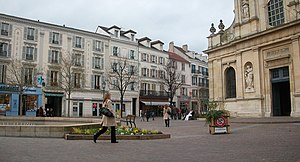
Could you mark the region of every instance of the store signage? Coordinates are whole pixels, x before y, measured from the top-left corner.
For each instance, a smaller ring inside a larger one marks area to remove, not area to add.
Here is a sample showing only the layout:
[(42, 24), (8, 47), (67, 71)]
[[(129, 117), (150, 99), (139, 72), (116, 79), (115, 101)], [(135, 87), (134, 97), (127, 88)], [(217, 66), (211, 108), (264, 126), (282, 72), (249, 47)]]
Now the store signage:
[(227, 131), (226, 127), (215, 127), (215, 133), (227, 133)]
[(7, 85), (0, 85), (0, 91), (19, 91), (19, 88), (17, 86)]

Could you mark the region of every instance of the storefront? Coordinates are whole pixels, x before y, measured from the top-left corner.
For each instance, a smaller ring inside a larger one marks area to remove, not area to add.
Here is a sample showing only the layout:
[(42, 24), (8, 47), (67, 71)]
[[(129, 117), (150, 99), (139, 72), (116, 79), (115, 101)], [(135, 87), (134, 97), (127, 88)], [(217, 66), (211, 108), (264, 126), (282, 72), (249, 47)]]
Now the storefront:
[(18, 87), (9, 85), (1, 84), (0, 85), (0, 115), (13, 116), (18, 116), (19, 98)]
[(24, 111), (26, 116), (36, 116), (36, 111), (41, 105), (42, 107), (42, 89), (40, 88), (32, 87), (28, 87), (26, 88), (25, 88), (23, 93), (22, 96), (22, 109), (23, 113), (21, 114), (24, 114)]
[(61, 117), (62, 115), (62, 103), (64, 95), (64, 93), (45, 92), (45, 106), (46, 116), (55, 117)]

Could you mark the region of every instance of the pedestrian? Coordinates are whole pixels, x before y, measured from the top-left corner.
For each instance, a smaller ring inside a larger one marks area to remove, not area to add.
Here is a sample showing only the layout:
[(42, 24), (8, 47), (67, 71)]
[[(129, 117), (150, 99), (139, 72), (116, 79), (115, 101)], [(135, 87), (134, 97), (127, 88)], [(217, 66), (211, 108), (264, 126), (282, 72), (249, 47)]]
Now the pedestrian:
[(140, 110), (140, 120), (143, 121), (144, 121), (144, 116), (145, 114), (143, 110)]
[(116, 134), (115, 129), (116, 125), (116, 121), (115, 117), (116, 115), (112, 108), (111, 94), (110, 93), (106, 93), (103, 99), (103, 107), (105, 107), (115, 115), (112, 117), (108, 117), (104, 115), (102, 115), (102, 129), (95, 134), (94, 133), (93, 140), (95, 144), (97, 139), (101, 134), (102, 134), (106, 132), (109, 126), (110, 126), (111, 130), (111, 143), (119, 143), (116, 140)]
[(163, 109), (163, 118), (165, 122), (165, 126), (168, 127), (169, 127), (170, 121), (171, 108), (166, 104)]
[(36, 116), (39, 117), (45, 117), (45, 113), (43, 107), (44, 106), (40, 106), (40, 107), (41, 108), (37, 109)]
[(151, 114), (150, 110), (146, 110), (145, 115), (146, 113), (146, 119), (148, 123), (149, 121), (149, 119)]
[(155, 113), (154, 112), (154, 111), (151, 112), (152, 120), (154, 120)]

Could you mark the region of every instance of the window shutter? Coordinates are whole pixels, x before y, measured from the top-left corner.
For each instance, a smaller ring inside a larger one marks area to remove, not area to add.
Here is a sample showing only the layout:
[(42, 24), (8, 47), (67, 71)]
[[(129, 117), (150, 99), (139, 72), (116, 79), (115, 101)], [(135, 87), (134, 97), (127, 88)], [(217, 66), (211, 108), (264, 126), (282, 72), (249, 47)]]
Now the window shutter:
[(25, 72), (25, 69), (27, 68), (23, 68), (17, 71), (21, 71), (21, 79), (20, 83), (23, 84), (25, 83), (25, 74), (24, 76)]
[(82, 65), (80, 66), (84, 66), (84, 55), (82, 55), (82, 59), (81, 62), (82, 60)]
[(37, 48), (34, 48), (34, 60), (37, 61)]
[(37, 43), (38, 39), (38, 29), (35, 28), (35, 32), (34, 41), (36, 41)]
[(47, 70), (46, 83), (46, 85), (50, 86), (50, 80), (51, 78), (50, 77), (51, 73), (50, 75), (50, 70)]
[(92, 60), (92, 68), (95, 68), (95, 57), (93, 57)]
[(23, 60), (25, 60), (26, 56), (26, 46), (23, 46), (22, 57)]
[(84, 37), (83, 39), (82, 37), (82, 49), (84, 49), (85, 41)]
[(62, 87), (62, 72), (60, 70), (58, 73), (58, 86)]
[(37, 77), (37, 69), (33, 68), (32, 82), (33, 85), (36, 85)]
[(94, 84), (95, 86), (95, 80), (94, 75), (91, 75), (91, 89), (95, 89)]
[(117, 50), (117, 54), (120, 58), (120, 47), (118, 47)]
[(81, 78), (80, 79), (81, 85), (80, 83), (81, 87), (81, 88), (85, 88), (85, 75), (84, 74), (80, 74)]
[(59, 51), (58, 59), (58, 63), (61, 64), (62, 57), (62, 53), (63, 52)]
[(100, 48), (101, 51), (99, 52), (103, 52), (104, 50), (104, 44), (101, 40), (100, 45), (101, 50)]
[(53, 34), (52, 32), (49, 32), (49, 43), (52, 44)]
[(28, 39), (27, 38), (27, 27), (24, 27), (24, 40)]
[(9, 44), (8, 48), (8, 52), (7, 57), (10, 58), (11, 56), (11, 46), (13, 45)]
[(104, 67), (104, 58), (101, 58), (101, 68), (103, 71)]
[(76, 38), (77, 37), (73, 36), (73, 42), (72, 46), (75, 47), (76, 42)]
[(59, 45), (62, 45), (62, 34), (60, 32), (59, 37)]
[(96, 40), (93, 40), (93, 50), (96, 51)]
[(48, 63), (51, 63), (52, 57), (52, 50), (48, 50)]
[(9, 24), (9, 35), (11, 38), (12, 34), (12, 26), (13, 25)]

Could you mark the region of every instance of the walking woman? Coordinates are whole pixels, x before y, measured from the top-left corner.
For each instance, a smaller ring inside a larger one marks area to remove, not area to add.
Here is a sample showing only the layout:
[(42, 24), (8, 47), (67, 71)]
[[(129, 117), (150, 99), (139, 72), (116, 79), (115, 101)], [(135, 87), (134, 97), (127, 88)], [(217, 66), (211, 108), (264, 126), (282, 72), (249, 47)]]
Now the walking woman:
[(116, 116), (113, 110), (112, 111), (112, 107), (111, 94), (110, 93), (106, 93), (103, 100), (103, 107), (105, 107), (109, 109), (114, 115), (113, 117), (108, 117), (104, 115), (102, 117), (102, 129), (93, 136), (93, 140), (95, 144), (97, 139), (101, 134), (102, 134), (106, 132), (109, 126), (111, 127), (111, 143), (119, 143), (116, 140), (116, 131), (115, 133), (116, 121), (115, 116)]
[(165, 126), (168, 127), (169, 127), (170, 120), (171, 108), (166, 104), (165, 106), (164, 104), (163, 113), (163, 118), (165, 122)]

